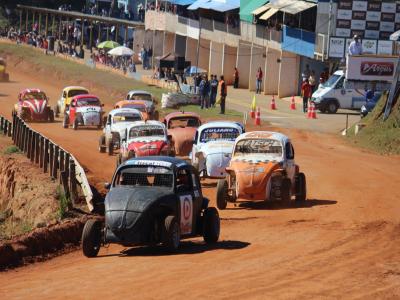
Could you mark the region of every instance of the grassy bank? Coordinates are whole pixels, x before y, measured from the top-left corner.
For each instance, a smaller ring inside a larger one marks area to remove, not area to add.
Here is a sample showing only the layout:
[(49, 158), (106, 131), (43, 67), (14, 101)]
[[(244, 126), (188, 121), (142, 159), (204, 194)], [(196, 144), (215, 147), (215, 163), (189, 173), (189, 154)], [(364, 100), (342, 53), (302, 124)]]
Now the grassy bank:
[(369, 149), (382, 154), (400, 154), (400, 100), (397, 99), (393, 107), (389, 118), (385, 121), (383, 121), (383, 113), (385, 109), (387, 99), (387, 95), (383, 95), (372, 112), (367, 115), (361, 122), (365, 127), (356, 135), (354, 135), (354, 127), (349, 131), (353, 134), (348, 137), (349, 141), (356, 145)]

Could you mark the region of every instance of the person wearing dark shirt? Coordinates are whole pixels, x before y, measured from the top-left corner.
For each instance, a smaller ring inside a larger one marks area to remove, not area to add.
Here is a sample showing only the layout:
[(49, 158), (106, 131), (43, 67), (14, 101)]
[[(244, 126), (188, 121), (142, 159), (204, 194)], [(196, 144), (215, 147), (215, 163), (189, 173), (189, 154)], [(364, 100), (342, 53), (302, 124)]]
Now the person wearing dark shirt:
[(227, 88), (226, 84), (224, 80), (224, 76), (222, 74), (220, 77), (219, 87), (220, 93), (220, 114), (225, 114), (225, 104), (227, 93)]

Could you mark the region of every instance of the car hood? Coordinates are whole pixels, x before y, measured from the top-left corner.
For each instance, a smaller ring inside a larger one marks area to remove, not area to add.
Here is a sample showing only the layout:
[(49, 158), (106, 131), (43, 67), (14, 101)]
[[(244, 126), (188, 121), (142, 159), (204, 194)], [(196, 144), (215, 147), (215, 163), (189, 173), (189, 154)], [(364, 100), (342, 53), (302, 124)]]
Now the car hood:
[(328, 87), (321, 87), (323, 86), (320, 87), (312, 94), (312, 98), (319, 98), (323, 97), (329, 92), (333, 89)]
[(207, 143), (200, 146), (199, 152), (202, 152), (205, 157), (208, 155), (213, 154), (220, 154), (218, 153), (225, 154), (230, 154), (234, 145), (234, 141), (211, 141)]

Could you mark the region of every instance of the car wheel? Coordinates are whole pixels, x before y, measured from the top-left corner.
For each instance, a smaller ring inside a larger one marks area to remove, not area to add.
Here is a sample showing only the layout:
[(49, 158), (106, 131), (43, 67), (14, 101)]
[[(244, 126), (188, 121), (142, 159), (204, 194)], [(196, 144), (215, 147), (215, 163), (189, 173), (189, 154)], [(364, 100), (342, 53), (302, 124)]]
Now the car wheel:
[(333, 114), (337, 112), (338, 108), (338, 104), (334, 101), (330, 101), (327, 105), (327, 109), (328, 113)]
[(226, 208), (227, 204), (228, 196), (228, 184), (226, 180), (224, 179), (219, 179), (217, 185), (217, 205), (218, 209), (222, 210)]
[(73, 129), (76, 130), (77, 130), (79, 126), (78, 120), (76, 117), (73, 123)]
[(165, 218), (164, 225), (164, 231), (163, 246), (170, 252), (176, 251), (179, 247), (180, 241), (180, 229), (179, 225), (175, 216), (168, 216)]
[(69, 123), (69, 119), (68, 115), (65, 114), (63, 120), (63, 128), (68, 128)]
[(320, 109), (321, 114), (322, 113), (326, 113), (326, 109), (324, 108), (322, 109)]
[(288, 178), (284, 178), (282, 181), (280, 190), (280, 194), (281, 200), (284, 204), (289, 205), (291, 200), (291, 180)]
[(113, 155), (113, 153), (114, 147), (113, 142), (111, 138), (107, 143), (107, 151), (108, 155), (111, 155), (109, 156)]
[(83, 254), (87, 257), (96, 257), (99, 251), (101, 243), (101, 224), (99, 221), (95, 220), (88, 220), (85, 224), (82, 234), (82, 246)]
[(104, 153), (106, 149), (105, 148), (105, 136), (104, 134), (100, 136), (99, 141), (99, 151), (100, 153)]
[(26, 122), (29, 120), (29, 114), (26, 110), (22, 109), (20, 116), (21, 119)]
[(217, 209), (213, 207), (210, 207), (205, 209), (203, 217), (204, 223), (204, 231), (203, 235), (204, 241), (208, 244), (217, 242), (219, 238), (220, 232), (220, 220), (219, 215)]
[(306, 200), (307, 191), (306, 188), (306, 178), (304, 173), (299, 173), (296, 177), (296, 195), (295, 200), (301, 202)]
[(54, 111), (50, 109), (49, 110), (49, 122), (53, 123), (54, 121)]

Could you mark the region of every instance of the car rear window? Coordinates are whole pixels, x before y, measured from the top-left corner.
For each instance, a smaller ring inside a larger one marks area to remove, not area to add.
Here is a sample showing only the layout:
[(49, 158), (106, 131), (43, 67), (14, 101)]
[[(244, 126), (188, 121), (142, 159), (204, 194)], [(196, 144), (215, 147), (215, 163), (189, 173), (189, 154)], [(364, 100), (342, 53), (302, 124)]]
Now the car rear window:
[(144, 125), (142, 126), (136, 126), (131, 128), (129, 132), (129, 138), (143, 137), (148, 136), (165, 136), (163, 127), (155, 125)]
[(239, 155), (262, 154), (273, 154), (277, 156), (282, 156), (283, 150), (282, 144), (278, 140), (270, 139), (245, 139), (237, 142), (235, 149), (235, 155)]
[(152, 101), (152, 96), (148, 94), (134, 94), (128, 99), (131, 100), (139, 100)]
[(224, 140), (229, 141), (234, 141), (239, 134), (240, 134), (238, 129), (237, 128), (227, 127), (219, 127), (217, 128), (207, 128), (202, 131), (200, 137), (200, 142), (205, 143), (212, 141)]
[(24, 97), (22, 98), (25, 100), (35, 100), (33, 99), (40, 100), (45, 100), (46, 98), (46, 97), (45, 93), (41, 92), (28, 92), (30, 93), (25, 93)]
[(68, 93), (68, 97), (73, 97), (79, 95), (88, 94), (88, 91), (82, 90), (70, 90)]
[(82, 106), (100, 106), (101, 104), (99, 99), (95, 98), (82, 98), (77, 101), (77, 106), (81, 107)]
[(118, 113), (114, 115), (113, 119), (113, 123), (128, 122), (143, 120), (140, 114), (134, 113)]
[(194, 117), (178, 117), (171, 119), (168, 124), (168, 128), (170, 129), (177, 128), (192, 127), (196, 128), (200, 126), (200, 122), (198, 118)]

